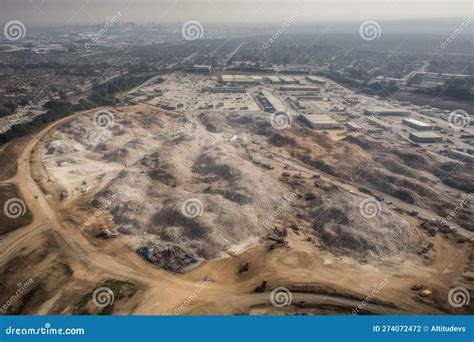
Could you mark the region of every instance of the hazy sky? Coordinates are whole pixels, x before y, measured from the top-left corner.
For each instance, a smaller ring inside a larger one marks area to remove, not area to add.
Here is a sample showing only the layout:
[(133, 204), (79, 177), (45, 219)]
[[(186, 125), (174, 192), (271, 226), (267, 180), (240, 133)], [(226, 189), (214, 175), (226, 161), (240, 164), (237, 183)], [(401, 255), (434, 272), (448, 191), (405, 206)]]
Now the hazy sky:
[(351, 0), (243, 0), (0, 0), (0, 22), (7, 22), (11, 20), (19, 20), (29, 25), (47, 25), (87, 23), (99, 23), (121, 11), (121, 21), (177, 23), (195, 19), (203, 23), (256, 23), (283, 22), (297, 12), (297, 23), (314, 22), (376, 20), (380, 21), (389, 20), (431, 18), (462, 18), (474, 14), (472, 0), (435, 1), (423, 0)]

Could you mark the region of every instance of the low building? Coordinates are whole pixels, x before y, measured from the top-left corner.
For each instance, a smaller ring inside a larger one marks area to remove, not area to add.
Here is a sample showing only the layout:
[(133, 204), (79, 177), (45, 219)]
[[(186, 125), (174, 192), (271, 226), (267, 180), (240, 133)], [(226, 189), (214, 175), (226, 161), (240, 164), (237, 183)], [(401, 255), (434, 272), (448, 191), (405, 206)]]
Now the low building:
[(200, 90), (203, 92), (220, 93), (244, 93), (248, 91), (244, 88), (240, 87), (204, 87)]
[(282, 79), (280, 77), (276, 76), (268, 76), (267, 79), (268, 79), (270, 83), (275, 84), (283, 83)]
[(406, 118), (408, 119), (403, 119), (403, 124), (420, 131), (428, 131), (433, 130), (433, 126), (424, 122), (410, 118)]
[(375, 108), (365, 109), (364, 114), (366, 115), (375, 116), (373, 117), (382, 116), (409, 116), (411, 115), (411, 111), (407, 110), (397, 109)]
[(342, 125), (331, 117), (327, 115), (305, 114), (300, 114), (299, 119), (310, 127), (314, 129), (340, 129)]
[(286, 85), (288, 86), (283, 86), (279, 87), (280, 92), (281, 91), (292, 92), (292, 91), (299, 92), (319, 92), (320, 90), (320, 88), (314, 86), (290, 85)]
[(211, 70), (212, 66), (208, 65), (193, 65), (193, 71), (198, 72), (204, 72), (209, 73)]
[(279, 111), (286, 112), (287, 109), (285, 105), (273, 94), (269, 91), (268, 90), (264, 90), (263, 89), (262, 94), (271, 106), (275, 112), (281, 112)]
[(306, 76), (306, 79), (312, 83), (320, 85), (325, 85), (326, 83), (326, 81), (318, 77), (314, 76)]
[(281, 79), (283, 83), (288, 84), (298, 84), (299, 82), (298, 80), (293, 77), (287, 76), (281, 76)]
[(229, 84), (244, 85), (254, 85), (262, 83), (263, 80), (261, 76), (238, 75), (223, 75), (221, 79), (223, 83)]
[(442, 141), (442, 137), (432, 132), (418, 132), (414, 133), (409, 133), (409, 138), (413, 141), (419, 143), (438, 143)]
[(362, 130), (362, 126), (359, 125), (353, 122), (348, 122), (345, 124), (348, 130), (351, 131), (358, 131)]
[(392, 131), (392, 126), (389, 124), (379, 119), (373, 118), (368, 118), (367, 121), (367, 123), (378, 128), (380, 128), (384, 130), (385, 131)]

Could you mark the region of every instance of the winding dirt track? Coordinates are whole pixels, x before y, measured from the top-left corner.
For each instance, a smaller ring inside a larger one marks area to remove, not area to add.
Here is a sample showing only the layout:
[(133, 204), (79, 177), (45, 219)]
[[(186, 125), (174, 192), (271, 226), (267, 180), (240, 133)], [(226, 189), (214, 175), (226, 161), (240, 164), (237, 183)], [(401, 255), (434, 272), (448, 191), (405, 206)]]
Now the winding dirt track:
[[(129, 258), (115, 258), (102, 252), (83, 235), (78, 228), (62, 218), (54, 206), (33, 179), (30, 167), (30, 161), (36, 145), (49, 133), (69, 121), (81, 115), (90, 115), (96, 110), (79, 113), (57, 121), (33, 135), (31, 139), (24, 147), (19, 157), (17, 174), (6, 182), (17, 186), (33, 215), (33, 222), (8, 234), (0, 243), (0, 264), (4, 264), (32, 239), (40, 233), (51, 230), (55, 232), (61, 244), (68, 248), (68, 253), (72, 254), (85, 269), (98, 273), (104, 277), (113, 277), (133, 281), (141, 285), (145, 290), (141, 303), (129, 313), (138, 314), (172, 314), (174, 309), (193, 294), (203, 281), (193, 276), (172, 274), (144, 262), (132, 251), (125, 248), (120, 252)], [(207, 308), (193, 308), (193, 314), (231, 314), (235, 312), (248, 312), (249, 307), (262, 305), (269, 306), (269, 293), (249, 293), (247, 286), (230, 282), (210, 282), (199, 293), (199, 302), (212, 304)], [(347, 298), (308, 293), (293, 293), (295, 301), (304, 301), (305, 305), (324, 305), (350, 309), (361, 302)], [(399, 310), (369, 303), (364, 309), (374, 314), (399, 314)], [(47, 313), (47, 309), (54, 305), (52, 297), (59, 298), (59, 293), (50, 294), (49, 299), (38, 312)], [(227, 307), (223, 310), (211, 312), (213, 308)]]

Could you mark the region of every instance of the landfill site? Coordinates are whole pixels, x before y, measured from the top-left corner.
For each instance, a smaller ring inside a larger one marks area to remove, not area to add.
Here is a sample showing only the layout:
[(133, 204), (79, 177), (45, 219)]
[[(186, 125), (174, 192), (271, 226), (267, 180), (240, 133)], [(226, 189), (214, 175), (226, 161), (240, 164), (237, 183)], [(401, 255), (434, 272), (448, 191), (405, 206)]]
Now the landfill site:
[[(473, 120), (461, 129), (450, 122), (450, 111), (358, 94), (328, 79), (310, 75), (208, 74), (179, 72), (159, 75), (126, 94), (129, 105), (96, 108), (60, 119), (3, 150), (16, 155), (16, 172), (1, 178), (2, 185), (19, 188), (31, 221), (0, 236), (3, 248), (0, 252), (0, 297), (5, 314), (228, 315), (446, 315), (474, 314), (474, 305), (452, 306), (450, 290), (463, 287), (471, 298), (474, 290), (473, 208), (474, 174)], [(106, 305), (97, 305), (97, 290), (105, 288), (110, 300)], [(22, 300), (11, 300), (11, 290), (31, 279), (18, 296)]]

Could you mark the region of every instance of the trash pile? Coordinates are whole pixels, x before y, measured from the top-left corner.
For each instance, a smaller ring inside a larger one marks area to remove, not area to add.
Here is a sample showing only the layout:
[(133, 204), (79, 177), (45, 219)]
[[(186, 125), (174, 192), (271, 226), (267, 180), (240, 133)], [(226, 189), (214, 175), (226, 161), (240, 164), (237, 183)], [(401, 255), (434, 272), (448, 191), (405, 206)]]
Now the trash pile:
[(164, 245), (152, 245), (148, 247), (142, 247), (137, 250), (137, 252), (141, 257), (150, 262), (167, 270), (175, 272), (183, 272), (189, 266), (198, 262), (197, 258), (190, 253), (187, 252), (182, 248), (176, 245), (168, 244)]

